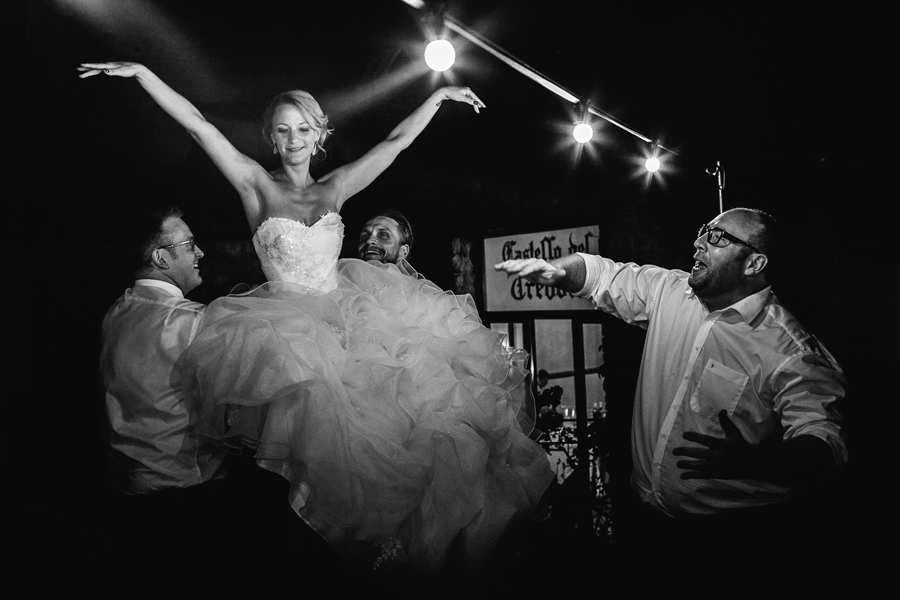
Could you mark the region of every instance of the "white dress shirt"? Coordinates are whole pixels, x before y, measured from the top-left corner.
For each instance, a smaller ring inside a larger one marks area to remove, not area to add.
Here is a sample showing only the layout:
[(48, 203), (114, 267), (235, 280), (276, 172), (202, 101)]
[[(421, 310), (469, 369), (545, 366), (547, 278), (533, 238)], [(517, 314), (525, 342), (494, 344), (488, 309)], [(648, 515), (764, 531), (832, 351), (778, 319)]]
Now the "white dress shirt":
[(117, 489), (130, 495), (171, 488), (185, 487), (203, 482), (220, 474), (222, 463), (221, 454), (199, 445), (190, 434), (191, 417), (182, 399), (181, 384), (174, 364), (199, 332), (206, 306), (186, 299), (179, 288), (163, 281), (140, 279), (112, 305), (103, 319), (101, 352), (99, 366), (104, 388), (108, 422), (111, 484)]
[(698, 446), (681, 438), (686, 430), (718, 437), (725, 437), (717, 418), (722, 408), (752, 445), (777, 434), (787, 440), (799, 435), (814, 435), (828, 443), (839, 468), (848, 457), (835, 402), (845, 396), (845, 376), (833, 356), (780, 304), (769, 287), (722, 310), (710, 312), (688, 285), (686, 272), (612, 261), (595, 255), (581, 254), (586, 266), (586, 283), (578, 295), (592, 299), (596, 307), (647, 330), (635, 400), (632, 428), (633, 486), (642, 499), (669, 516), (718, 513), (735, 508), (747, 508), (787, 501), (793, 493), (792, 486), (747, 479), (683, 479), (672, 450), (679, 446)]

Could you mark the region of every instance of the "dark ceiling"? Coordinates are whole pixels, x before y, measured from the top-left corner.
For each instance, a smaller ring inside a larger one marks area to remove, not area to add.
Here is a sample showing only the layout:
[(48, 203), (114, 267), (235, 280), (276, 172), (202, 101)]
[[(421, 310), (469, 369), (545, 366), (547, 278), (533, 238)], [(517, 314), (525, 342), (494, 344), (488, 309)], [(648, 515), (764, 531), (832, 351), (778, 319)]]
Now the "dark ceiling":
[[(622, 259), (684, 267), (690, 259), (695, 228), (719, 212), (717, 180), (706, 173), (720, 161), (726, 173), (723, 206), (761, 206), (798, 229), (799, 261), (827, 262), (827, 274), (847, 266), (832, 241), (847, 221), (835, 202), (843, 197), (849, 177), (846, 113), (860, 77), (843, 45), (854, 20), (836, 7), (793, 8), (729, 3), (653, 3), (582, 1), (459, 0), (416, 10), (400, 0), (338, 3), (265, 0), (238, 3), (129, 0), (40, 0), (27, 3), (28, 110), (42, 126), (28, 137), (31, 181), (39, 182), (38, 202), (58, 244), (104, 238), (133, 208), (166, 200), (184, 206), (200, 239), (246, 240), (250, 236), (236, 194), (192, 140), (131, 81), (102, 77), (79, 80), (75, 67), (84, 61), (129, 60), (143, 62), (198, 106), (241, 150), (268, 166), (275, 167), (259, 133), (261, 112), (276, 92), (301, 87), (317, 96), (336, 128), (316, 175), (354, 158), (379, 141), (439, 84), (468, 84), (488, 106), (480, 115), (460, 104), (445, 104), (427, 130), (375, 183), (344, 206), (348, 242), (365, 217), (384, 207), (398, 208), (410, 216), (417, 234), (417, 265), (436, 274), (449, 237), (509, 230), (538, 230), (599, 222), (607, 244), (600, 247)], [(662, 177), (649, 181), (635, 162), (650, 145), (599, 118), (595, 141), (578, 151), (570, 136), (574, 107), (488, 52), (450, 32), (457, 45), (457, 64), (443, 76), (427, 70), (421, 57), (427, 34), (441, 10), (471, 32), (629, 127), (672, 150)], [(819, 273), (798, 269), (798, 288), (807, 289)]]
[[(835, 8), (763, 10), (759, 5), (709, 5), (561, 0), (550, 2), (471, 0), (429, 4), (526, 65), (640, 133), (677, 151), (664, 178), (649, 186), (632, 163), (649, 145), (604, 121), (591, 150), (577, 155), (566, 129), (574, 119), (573, 106), (458, 35), (458, 64), (443, 77), (429, 72), (420, 58), (431, 13), (397, 0), (358, 2), (222, 2), (41, 0), (27, 4), (31, 98), (65, 130), (65, 156), (32, 163), (58, 197), (67, 199), (75, 188), (88, 188), (98, 216), (152, 196), (173, 195), (183, 204), (221, 208), (222, 214), (204, 213), (225, 229), (242, 226), (240, 210), (229, 188), (184, 134), (152, 105), (133, 82), (98, 78), (78, 80), (75, 68), (81, 61), (126, 60), (142, 61), (191, 100), (245, 152), (263, 162), (270, 160), (257, 134), (262, 108), (277, 91), (301, 87), (318, 97), (337, 128), (323, 171), (361, 154), (443, 82), (470, 85), (488, 106), (479, 116), (459, 106), (445, 107), (412, 149), (349, 209), (364, 211), (376, 204), (396, 204), (422, 219), (439, 212), (443, 223), (482, 222), (486, 228), (524, 227), (549, 215), (575, 221), (625, 199), (661, 203), (666, 211), (699, 209), (689, 222), (706, 219), (719, 208), (715, 180), (705, 174), (720, 160), (726, 171), (725, 205), (753, 204), (784, 211), (813, 180), (842, 167), (835, 119), (847, 102), (849, 74), (839, 72), (841, 49), (834, 32), (846, 17)], [(60, 208), (64, 223), (85, 207)], [(45, 149), (45, 137), (28, 140)]]

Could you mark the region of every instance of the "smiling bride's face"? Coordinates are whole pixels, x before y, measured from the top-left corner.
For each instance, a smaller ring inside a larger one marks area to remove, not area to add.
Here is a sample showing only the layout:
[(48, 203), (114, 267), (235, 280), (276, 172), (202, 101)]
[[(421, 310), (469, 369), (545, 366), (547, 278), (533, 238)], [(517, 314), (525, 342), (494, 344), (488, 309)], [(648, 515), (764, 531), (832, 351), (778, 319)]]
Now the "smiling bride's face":
[(296, 107), (288, 104), (281, 104), (274, 112), (272, 119), (272, 141), (276, 150), (283, 160), (289, 164), (299, 164), (310, 159), (316, 150), (316, 143), (320, 136), (320, 131), (312, 125), (303, 112)]

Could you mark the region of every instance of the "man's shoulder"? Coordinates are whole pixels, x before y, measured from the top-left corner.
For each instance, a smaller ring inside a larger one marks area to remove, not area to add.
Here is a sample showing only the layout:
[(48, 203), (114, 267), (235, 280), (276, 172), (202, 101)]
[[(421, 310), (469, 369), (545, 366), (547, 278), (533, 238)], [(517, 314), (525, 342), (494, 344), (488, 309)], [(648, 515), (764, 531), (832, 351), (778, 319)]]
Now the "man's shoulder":
[(629, 272), (637, 276), (652, 278), (667, 282), (672, 285), (681, 285), (686, 286), (689, 273), (682, 270), (663, 267), (651, 263), (621, 262), (601, 255), (580, 253), (576, 253), (586, 261), (592, 261), (600, 268), (614, 273)]
[(182, 310), (201, 312), (205, 311), (207, 307), (205, 304), (194, 301), (187, 298), (174, 295), (161, 288), (150, 286), (137, 285), (128, 289), (123, 296), (126, 300), (130, 299), (139, 302), (147, 302), (158, 303)]
[(764, 323), (768, 326), (769, 330), (782, 337), (798, 352), (811, 353), (820, 353), (821, 345), (819, 341), (792, 312), (783, 305), (774, 295), (766, 307)]
[(193, 314), (200, 319), (205, 313), (207, 305), (168, 293), (164, 290), (150, 286), (135, 286), (128, 289), (111, 305), (106, 314), (106, 320), (125, 315), (146, 312), (176, 312), (186, 314)]
[(617, 267), (621, 270), (628, 270), (633, 271), (635, 279), (643, 282), (652, 288), (658, 289), (661, 294), (672, 295), (680, 300), (690, 301), (693, 297), (688, 281), (689, 274), (682, 270), (663, 267), (652, 264), (622, 263), (617, 263)]

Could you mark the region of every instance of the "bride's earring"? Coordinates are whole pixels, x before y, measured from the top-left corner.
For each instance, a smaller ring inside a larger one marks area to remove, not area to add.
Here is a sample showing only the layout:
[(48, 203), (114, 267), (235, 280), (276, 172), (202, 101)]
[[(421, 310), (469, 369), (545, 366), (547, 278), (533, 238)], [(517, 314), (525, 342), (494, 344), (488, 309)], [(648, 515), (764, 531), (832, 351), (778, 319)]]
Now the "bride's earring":
[(277, 147), (278, 146), (273, 144), (272, 150), (273, 154), (278, 154)]

